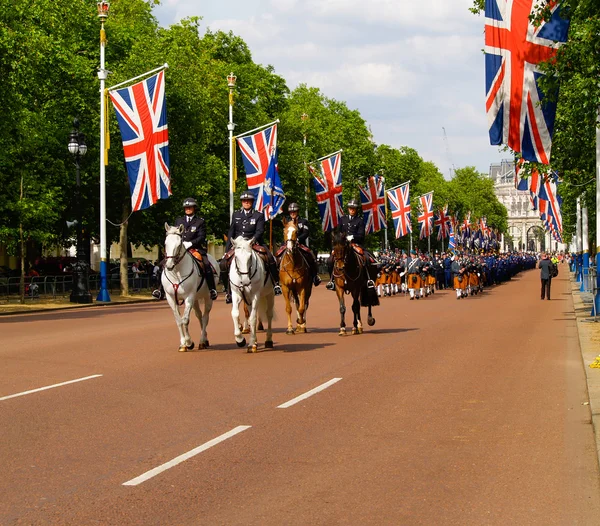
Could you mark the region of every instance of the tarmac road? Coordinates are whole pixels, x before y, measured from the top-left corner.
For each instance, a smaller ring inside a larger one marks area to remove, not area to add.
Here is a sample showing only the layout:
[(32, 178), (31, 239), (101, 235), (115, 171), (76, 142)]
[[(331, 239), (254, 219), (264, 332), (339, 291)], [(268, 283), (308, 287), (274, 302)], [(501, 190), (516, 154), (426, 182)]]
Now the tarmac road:
[[(250, 355), (235, 346), (229, 307), (220, 298), (213, 310), (209, 327), (210, 350), (178, 354), (178, 332), (166, 302), (0, 317), (0, 524), (107, 524), (306, 525), (318, 524), (529, 525), (600, 525), (600, 494), (597, 459), (569, 281), (560, 277), (553, 283), (553, 301), (539, 301), (539, 273), (533, 270), (482, 295), (458, 301), (452, 292), (439, 292), (426, 300), (410, 301), (404, 296), (385, 298), (375, 311), (376, 325), (358, 336), (338, 337), (339, 316), (335, 296), (322, 287), (316, 288), (308, 315), (309, 335), (286, 336), (283, 300), (278, 299), (274, 350)], [(321, 385), (323, 389), (287, 408), (278, 407)], [(20, 393), (73, 380), (80, 381), (26, 394)], [(193, 319), (193, 334), (198, 344), (199, 328)]]

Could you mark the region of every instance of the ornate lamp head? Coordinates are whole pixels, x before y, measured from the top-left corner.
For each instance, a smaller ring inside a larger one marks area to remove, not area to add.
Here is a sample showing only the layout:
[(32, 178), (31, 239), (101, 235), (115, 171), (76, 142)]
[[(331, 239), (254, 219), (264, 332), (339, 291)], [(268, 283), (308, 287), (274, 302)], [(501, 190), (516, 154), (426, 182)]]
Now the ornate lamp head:
[(231, 89), (235, 87), (237, 78), (232, 72), (227, 76), (228, 86)]
[(110, 8), (110, 3), (107, 1), (102, 0), (104, 1), (101, 1), (97, 2), (98, 14), (98, 16), (103, 24), (108, 17), (108, 16)]

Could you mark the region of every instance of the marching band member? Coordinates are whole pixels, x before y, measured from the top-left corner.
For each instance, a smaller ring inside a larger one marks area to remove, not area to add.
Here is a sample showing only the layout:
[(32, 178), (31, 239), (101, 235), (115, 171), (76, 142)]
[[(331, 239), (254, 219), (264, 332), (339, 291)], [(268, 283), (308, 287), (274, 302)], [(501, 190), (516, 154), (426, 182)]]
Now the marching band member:
[(409, 292), (411, 301), (415, 298), (419, 299), (419, 291), (415, 296), (415, 291), (422, 288), (420, 273), (421, 271), (421, 260), (417, 257), (416, 253), (413, 249), (410, 253), (410, 258), (407, 263), (407, 285)]

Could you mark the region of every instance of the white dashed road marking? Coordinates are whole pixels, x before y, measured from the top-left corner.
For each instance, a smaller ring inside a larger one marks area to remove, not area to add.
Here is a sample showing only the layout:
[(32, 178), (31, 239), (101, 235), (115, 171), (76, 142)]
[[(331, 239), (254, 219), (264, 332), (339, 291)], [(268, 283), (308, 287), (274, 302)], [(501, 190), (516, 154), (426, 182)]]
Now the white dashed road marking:
[(88, 380), (95, 378), (102, 377), (103, 375), (98, 374), (64, 382), (31, 390), (2, 397), (0, 397), (0, 401), (8, 400), (9, 399), (26, 395), (50, 389), (67, 385)]
[(321, 391), (342, 380), (342, 378), (333, 378), (333, 379), (295, 398), (283, 404), (278, 406), (277, 408), (287, 408)]

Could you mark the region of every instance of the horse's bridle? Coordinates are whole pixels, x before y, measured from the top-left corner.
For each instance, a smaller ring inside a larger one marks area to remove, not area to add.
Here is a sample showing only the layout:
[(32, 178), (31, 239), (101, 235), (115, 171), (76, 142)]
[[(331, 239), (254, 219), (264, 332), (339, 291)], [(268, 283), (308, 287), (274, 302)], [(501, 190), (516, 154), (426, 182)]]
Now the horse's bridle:
[(258, 264), (256, 264), (254, 270), (253, 268), (252, 261), (254, 257), (254, 250), (250, 247), (251, 253), (249, 267), (247, 272), (240, 271), (237, 258), (234, 252), (234, 256), (233, 258), (237, 274), (241, 276), (249, 276), (249, 283), (239, 285), (231, 281), (231, 278), (229, 278), (229, 283), (234, 286), (239, 290), (246, 305), (250, 305), (245, 295), (245, 291), (246, 287), (250, 286), (253, 278), (258, 270)]
[(352, 250), (352, 247), (346, 242), (342, 250), (342, 257), (337, 257), (335, 246), (334, 249), (334, 265), (332, 275), (333, 278), (343, 278), (347, 281), (355, 282), (359, 279), (361, 274), (361, 269), (359, 264), (358, 274), (353, 278), (347, 276), (345, 270), (346, 260), (350, 251)]
[(184, 247), (184, 249), (183, 254), (179, 255), (183, 246), (183, 237), (181, 234), (177, 233), (173, 233), (173, 235), (177, 235), (180, 237), (181, 241), (179, 245), (176, 253), (172, 256), (165, 256), (165, 260), (172, 259), (174, 259), (174, 266), (178, 264), (183, 258), (187, 252)]
[[(164, 274), (166, 278), (173, 287), (174, 291), (175, 301), (176, 305), (183, 305), (184, 301), (183, 300), (180, 304), (177, 297), (178, 289), (183, 283), (193, 275), (194, 271), (195, 265), (192, 265), (192, 270), (189, 275), (188, 275), (178, 283), (174, 283), (169, 277), (168, 272), (172, 272), (172, 270), (168, 269), (165, 264), (164, 270), (165, 270)], [(183, 246), (182, 234), (174, 233), (174, 235), (177, 235), (181, 238), (181, 242), (178, 248), (176, 253), (172, 256), (165, 256), (165, 260), (174, 259), (174, 267), (178, 265), (188, 253), (184, 246), (183, 254), (179, 255)], [(200, 285), (202, 287), (202, 281)]]

